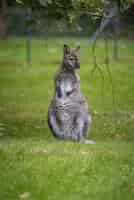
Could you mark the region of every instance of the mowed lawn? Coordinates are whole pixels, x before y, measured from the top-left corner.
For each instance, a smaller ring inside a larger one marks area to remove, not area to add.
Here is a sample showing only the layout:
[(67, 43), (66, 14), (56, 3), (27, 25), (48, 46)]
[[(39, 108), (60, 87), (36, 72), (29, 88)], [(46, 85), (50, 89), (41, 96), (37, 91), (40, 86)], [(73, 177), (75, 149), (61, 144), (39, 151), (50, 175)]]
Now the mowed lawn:
[[(102, 70), (104, 78), (104, 83), (97, 69), (93, 75), (93, 67), (92, 51), (87, 38), (49, 38), (47, 42), (43, 39), (32, 39), (32, 63), (30, 67), (26, 63), (26, 40), (23, 38), (10, 38), (5, 41), (0, 41), (0, 200), (16, 200), (20, 199), (33, 200), (118, 200), (134, 200), (134, 42), (123, 38), (120, 42), (120, 47), (119, 51), (120, 59), (117, 63), (113, 59), (112, 41), (109, 42), (109, 57), (110, 63), (109, 67), (111, 72), (113, 88), (109, 76), (108, 69), (104, 62), (106, 54), (103, 41), (98, 42), (96, 52), (98, 65)], [(64, 43), (69, 44), (74, 47), (80, 44), (81, 48), (81, 68), (78, 72), (81, 79), (81, 87), (83, 92), (88, 100), (89, 108), (93, 118), (91, 131), (89, 137), (97, 142), (95, 145), (89, 145), (79, 144), (67, 141), (60, 141), (53, 136), (47, 125), (47, 114), (48, 106), (53, 95), (53, 79), (56, 71), (60, 65), (62, 57), (62, 49)], [(112, 88), (114, 92), (115, 103), (113, 101)]]

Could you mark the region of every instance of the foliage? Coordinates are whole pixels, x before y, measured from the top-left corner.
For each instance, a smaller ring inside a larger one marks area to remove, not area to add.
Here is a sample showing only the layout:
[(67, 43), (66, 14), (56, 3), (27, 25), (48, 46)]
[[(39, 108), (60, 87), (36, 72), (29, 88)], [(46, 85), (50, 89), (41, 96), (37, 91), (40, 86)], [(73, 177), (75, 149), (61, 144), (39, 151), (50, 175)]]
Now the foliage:
[[(103, 12), (103, 8), (105, 0), (67, 0), (69, 1), (63, 0), (21, 0), (16, 0), (16, 2), (22, 5), (30, 6), (35, 9), (44, 9), (44, 12), (50, 17), (58, 19), (64, 19), (71, 23), (77, 19), (75, 18), (77, 18), (84, 14), (91, 16), (94, 19), (100, 18)], [(134, 0), (128, 0), (122, 1), (120, 0), (120, 6), (124, 9), (122, 10), (126, 9), (134, 3)]]

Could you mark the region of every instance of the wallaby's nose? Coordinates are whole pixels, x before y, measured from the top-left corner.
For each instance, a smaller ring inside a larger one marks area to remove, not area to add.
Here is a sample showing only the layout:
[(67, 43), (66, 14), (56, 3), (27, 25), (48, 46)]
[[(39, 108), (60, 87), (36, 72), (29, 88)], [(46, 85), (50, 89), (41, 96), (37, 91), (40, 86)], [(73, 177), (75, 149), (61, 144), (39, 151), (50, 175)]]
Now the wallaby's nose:
[(80, 67), (80, 63), (76, 63), (75, 66), (75, 68), (79, 69)]

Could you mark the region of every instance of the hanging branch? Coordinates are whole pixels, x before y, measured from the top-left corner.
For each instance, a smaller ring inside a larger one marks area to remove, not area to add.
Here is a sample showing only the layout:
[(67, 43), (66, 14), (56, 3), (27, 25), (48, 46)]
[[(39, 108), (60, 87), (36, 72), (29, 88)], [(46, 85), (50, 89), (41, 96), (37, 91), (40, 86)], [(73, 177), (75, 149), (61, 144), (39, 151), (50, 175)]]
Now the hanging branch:
[[(92, 47), (93, 59), (94, 66), (92, 70), (91, 71), (91, 77), (97, 69), (102, 79), (102, 94), (103, 96), (104, 81), (104, 77), (102, 69), (98, 66), (95, 52), (97, 39), (99, 38), (99, 37), (107, 27), (111, 26), (113, 28), (114, 40), (114, 59), (117, 60), (118, 60), (118, 39), (119, 21), (119, 10), (117, 2), (113, 2), (109, 0), (107, 0), (106, 3), (106, 5), (104, 9), (104, 13), (99, 27), (96, 32), (95, 32), (91, 38)], [(114, 113), (116, 113), (116, 103), (115, 92), (112, 75), (111, 74), (109, 62), (109, 56), (108, 41), (107, 34), (105, 34), (105, 60), (106, 68), (108, 75), (109, 80), (111, 84), (112, 94), (113, 112)], [(116, 120), (114, 117), (115, 123), (114, 121), (115, 127), (116, 130)]]
[[(105, 59), (106, 69), (108, 74), (109, 80), (111, 84), (112, 99), (113, 107), (113, 114), (116, 114), (116, 102), (115, 89), (112, 76), (110, 69), (109, 60), (109, 55), (108, 40), (107, 36), (106, 34), (105, 41)], [(114, 118), (114, 124), (115, 128), (114, 126), (115, 130), (113, 131), (116, 131), (117, 126), (116, 122), (116, 118)]]
[(115, 95), (115, 91), (114, 87), (113, 80), (110, 69), (109, 60), (109, 52), (108, 43), (108, 39), (109, 38), (105, 37), (105, 59), (106, 69), (108, 74), (109, 80), (111, 84), (112, 92), (112, 94), (114, 109), (116, 105)]
[(101, 68), (97, 63), (96, 55), (95, 51), (96, 43), (94, 43), (92, 48), (93, 58), (93, 63), (94, 63), (93, 67), (91, 71), (91, 77), (93, 78), (95, 72), (98, 71), (101, 78), (101, 86), (102, 84), (101, 91), (101, 96), (103, 97), (104, 82), (104, 77), (103, 72)]
[(94, 46), (95, 45), (97, 40), (105, 29), (111, 27), (113, 31), (114, 45), (114, 56), (115, 60), (118, 60), (118, 44), (117, 46), (118, 41), (119, 25), (119, 7), (117, 2), (109, 0), (106, 0), (104, 10), (103, 16), (99, 27), (96, 32), (95, 32), (91, 38), (91, 40), (90, 40), (92, 45)]

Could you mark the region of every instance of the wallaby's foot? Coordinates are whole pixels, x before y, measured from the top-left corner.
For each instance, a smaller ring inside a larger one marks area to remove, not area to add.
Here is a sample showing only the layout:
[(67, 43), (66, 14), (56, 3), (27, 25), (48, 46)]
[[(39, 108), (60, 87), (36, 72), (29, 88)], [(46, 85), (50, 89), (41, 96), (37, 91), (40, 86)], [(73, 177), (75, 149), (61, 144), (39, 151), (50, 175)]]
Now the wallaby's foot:
[(96, 142), (92, 140), (84, 140), (83, 143), (86, 144), (96, 144)]

